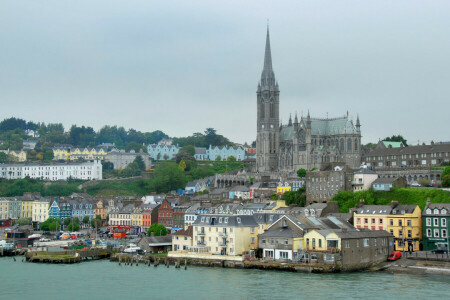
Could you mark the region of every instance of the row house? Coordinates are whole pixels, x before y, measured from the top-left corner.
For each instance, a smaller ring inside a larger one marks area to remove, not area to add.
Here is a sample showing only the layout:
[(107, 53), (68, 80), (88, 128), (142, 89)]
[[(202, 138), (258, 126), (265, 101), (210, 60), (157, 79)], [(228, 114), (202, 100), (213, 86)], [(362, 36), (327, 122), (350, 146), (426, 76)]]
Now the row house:
[[(89, 227), (90, 225), (90, 220), (91, 220), (96, 217), (95, 216), (95, 204), (92, 203), (94, 202), (83, 198), (84, 199), (75, 199), (77, 198), (66, 200), (70, 203), (72, 211), (72, 214), (71, 214), (73, 218), (78, 218), (80, 224), (84, 227)], [(85, 224), (82, 222), (85, 217), (89, 217), (89, 223)]]
[(132, 212), (131, 215), (131, 224), (132, 228), (134, 228), (136, 233), (142, 232), (143, 228), (143, 211), (142, 207), (138, 206), (139, 207), (134, 207)]
[(192, 248), (193, 244), (193, 227), (191, 226), (186, 229), (182, 229), (172, 234), (172, 250), (175, 251), (188, 251), (191, 246)]
[(59, 145), (61, 146), (56, 146), (52, 148), (54, 157), (53, 160), (76, 160), (80, 159), (87, 160), (103, 160), (108, 152), (103, 148), (82, 148), (74, 147), (70, 145)]
[(257, 248), (257, 242), (258, 224), (252, 216), (224, 215), (201, 215), (193, 224), (193, 246), (189, 248), (189, 252), (206, 253), (222, 255), (236, 256)]
[(192, 225), (198, 217), (200, 215), (206, 214), (210, 212), (210, 207), (203, 205), (199, 203), (195, 203), (187, 209), (186, 210), (184, 216), (184, 220), (185, 228)]
[(175, 159), (175, 158), (178, 153), (180, 149), (178, 145), (156, 144), (151, 144), (147, 146), (147, 151), (149, 155), (152, 160), (171, 160)]
[(229, 199), (243, 200), (247, 200), (251, 199), (250, 194), (250, 188), (246, 186), (242, 185), (238, 185), (240, 186), (235, 186), (230, 188), (229, 193)]
[(422, 221), (421, 210), (418, 205), (399, 205), (397, 201), (393, 201), (390, 206), (382, 205), (361, 205), (354, 210), (354, 223), (356, 228), (375, 230), (385, 230), (394, 236), (394, 244), (396, 250), (405, 251), (419, 251), (422, 239)]
[(450, 211), (450, 203), (431, 203), (429, 198), (422, 214), (423, 236), (423, 250), (433, 250), (439, 247), (440, 248), (449, 249), (449, 239), (448, 232), (449, 234)]
[(43, 198), (38, 200), (34, 200), (32, 206), (32, 222), (34, 222), (38, 224), (42, 223), (48, 219), (49, 217), (50, 200)]
[(127, 205), (122, 207), (114, 211), (111, 211), (109, 215), (109, 220), (108, 225), (111, 229), (120, 228), (131, 228), (132, 224), (132, 214), (134, 209), (134, 205), (133, 204), (129, 204)]
[(96, 216), (100, 216), (102, 220), (106, 220), (107, 215), (106, 208), (104, 204), (103, 200), (99, 199), (101, 200), (98, 200), (94, 209), (94, 215)]
[(44, 163), (28, 163), (0, 164), (0, 178), (13, 179), (23, 179), (26, 177), (37, 179), (41, 179), (51, 181), (68, 180), (69, 178), (87, 180), (102, 180), (102, 166), (99, 160), (94, 161), (78, 162), (68, 162), (62, 163), (58, 162)]
[(333, 170), (328, 170), (320, 171), (316, 170), (307, 172), (306, 179), (306, 198), (308, 204), (312, 203), (316, 203), (327, 202), (331, 200), (335, 194), (336, 194), (340, 191), (349, 191), (353, 190), (352, 184), (353, 180), (353, 170), (346, 168), (337, 167)]
[(164, 199), (164, 200), (159, 207), (158, 212), (158, 216), (157, 220), (158, 224), (164, 225), (166, 227), (172, 228), (173, 224), (173, 213), (172, 208), (170, 204), (167, 199)]
[(175, 230), (184, 229), (185, 225), (184, 221), (185, 219), (185, 213), (189, 206), (177, 206), (172, 209), (172, 219), (173, 217), (172, 224), (172, 228)]
[(378, 174), (374, 171), (368, 168), (369, 167), (364, 167), (357, 171), (355, 172), (353, 176), (352, 187), (353, 185), (353, 192), (368, 190), (372, 187), (372, 183), (376, 180), (378, 179)]
[(211, 146), (211, 144), (207, 150), (207, 153), (208, 159), (212, 161), (220, 159), (221, 160), (226, 160), (231, 156), (235, 157), (237, 161), (243, 161), (245, 158), (245, 151), (243, 147), (241, 146)]
[(8, 199), (1, 197), (0, 198), (0, 220), (6, 220), (10, 218), (9, 215), (9, 203), (10, 203)]
[(386, 147), (378, 147), (367, 154), (366, 161), (369, 164), (376, 170), (402, 168), (422, 168), (424, 167), (429, 168), (440, 165), (443, 163), (450, 161), (450, 144), (438, 143), (431, 142), (429, 145), (424, 144), (420, 145), (403, 147), (403, 144), (399, 147), (393, 147), (389, 145)]

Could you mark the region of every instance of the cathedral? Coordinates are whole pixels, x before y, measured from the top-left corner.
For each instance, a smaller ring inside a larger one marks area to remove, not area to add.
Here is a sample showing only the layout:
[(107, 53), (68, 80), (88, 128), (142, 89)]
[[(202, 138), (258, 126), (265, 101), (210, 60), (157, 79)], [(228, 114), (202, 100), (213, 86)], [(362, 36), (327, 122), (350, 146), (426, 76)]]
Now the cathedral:
[(287, 125), (280, 124), (279, 111), (279, 98), (280, 90), (273, 71), (269, 33), (269, 29), (267, 29), (264, 63), (262, 74), (257, 90), (257, 110), (256, 167), (258, 172), (292, 172), (302, 168), (309, 170), (313, 168), (319, 168), (324, 163), (341, 163), (351, 168), (359, 167), (361, 160), (361, 136), (359, 116), (357, 117), (356, 124), (349, 118), (348, 113), (342, 117), (321, 119), (310, 117), (309, 110), (306, 118), (295, 115), (294, 121), (290, 116)]

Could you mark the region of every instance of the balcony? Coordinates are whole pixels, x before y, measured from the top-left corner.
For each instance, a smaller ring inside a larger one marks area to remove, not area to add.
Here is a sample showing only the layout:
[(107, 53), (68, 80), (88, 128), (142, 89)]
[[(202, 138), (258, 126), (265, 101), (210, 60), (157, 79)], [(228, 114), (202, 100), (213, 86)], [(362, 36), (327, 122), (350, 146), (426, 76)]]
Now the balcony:
[(226, 242), (222, 242), (224, 241), (220, 242), (219, 241), (219, 246), (222, 247), (227, 247), (228, 243)]
[(201, 232), (197, 233), (197, 235), (201, 236), (205, 236), (205, 232)]
[(227, 237), (229, 235), (225, 232), (219, 232), (219, 236), (223, 237)]

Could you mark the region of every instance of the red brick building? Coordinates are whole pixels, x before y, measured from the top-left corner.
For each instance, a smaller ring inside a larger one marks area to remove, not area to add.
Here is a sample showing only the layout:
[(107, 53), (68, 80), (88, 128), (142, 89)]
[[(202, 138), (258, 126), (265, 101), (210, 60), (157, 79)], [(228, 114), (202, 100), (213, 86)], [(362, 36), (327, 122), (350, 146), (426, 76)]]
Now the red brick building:
[(171, 206), (167, 200), (165, 199), (161, 204), (158, 211), (158, 224), (161, 224), (165, 226), (166, 227), (172, 227), (172, 218), (173, 212)]

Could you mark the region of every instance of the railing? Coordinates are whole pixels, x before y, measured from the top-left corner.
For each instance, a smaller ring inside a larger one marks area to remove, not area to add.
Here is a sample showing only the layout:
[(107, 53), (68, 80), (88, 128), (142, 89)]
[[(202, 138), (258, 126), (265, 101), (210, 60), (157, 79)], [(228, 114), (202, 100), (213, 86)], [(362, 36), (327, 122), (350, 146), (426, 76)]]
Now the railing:
[(226, 237), (229, 235), (225, 232), (219, 232), (219, 236)]
[(205, 232), (200, 232), (196, 235), (203, 236), (205, 235)]

